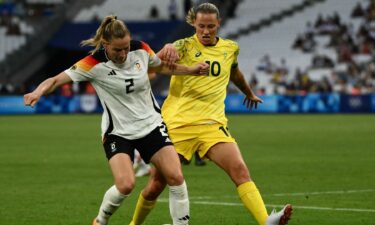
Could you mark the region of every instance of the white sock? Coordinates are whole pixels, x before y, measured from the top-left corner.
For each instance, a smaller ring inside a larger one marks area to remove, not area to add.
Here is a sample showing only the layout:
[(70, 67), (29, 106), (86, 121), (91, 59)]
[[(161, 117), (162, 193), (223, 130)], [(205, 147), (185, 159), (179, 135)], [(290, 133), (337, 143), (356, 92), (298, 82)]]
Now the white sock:
[(177, 186), (169, 186), (169, 203), (170, 213), (173, 221), (173, 225), (188, 225), (189, 220), (190, 216), (189, 211), (189, 203), (187, 187), (185, 181), (181, 185)]
[(110, 217), (120, 206), (123, 201), (127, 196), (119, 192), (115, 185), (114, 185), (108, 189), (105, 194), (103, 198), (102, 204), (101, 204), (97, 218), (97, 221), (99, 225), (105, 225), (107, 224)]

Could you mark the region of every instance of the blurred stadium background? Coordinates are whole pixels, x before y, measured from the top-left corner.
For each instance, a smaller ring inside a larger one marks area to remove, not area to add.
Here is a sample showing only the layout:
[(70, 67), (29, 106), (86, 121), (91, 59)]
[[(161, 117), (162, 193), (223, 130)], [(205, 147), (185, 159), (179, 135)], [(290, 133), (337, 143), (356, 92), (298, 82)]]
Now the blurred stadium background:
[[(237, 41), (240, 45), (239, 65), (252, 87), (265, 102), (256, 111), (248, 112), (242, 105), (243, 97), (233, 84), (229, 86), (226, 109), (229, 114), (231, 131), (242, 149), (243, 154), (270, 210), (289, 202), (295, 205), (295, 217), (289, 224), (316, 225), (372, 225), (375, 218), (375, 141), (373, 137), (375, 133), (375, 0), (218, 0), (213, 1), (221, 10), (223, 20), (219, 35)], [(166, 43), (193, 34), (193, 29), (184, 22), (185, 0), (174, 0), (133, 1), (127, 0), (0, 0), (0, 225), (39, 224), (89, 224), (96, 213), (104, 191), (112, 181), (101, 146), (99, 134), (100, 105), (91, 86), (87, 83), (66, 85), (43, 99), (34, 109), (23, 106), (23, 94), (34, 89), (41, 81), (60, 72), (88, 54), (88, 49), (79, 46), (80, 41), (93, 35), (101, 19), (107, 14), (115, 14), (126, 22), (134, 38), (147, 41), (156, 52)], [(242, 206), (230, 181), (218, 168), (210, 163), (202, 169), (193, 165), (184, 167), (191, 198), (192, 224), (217, 224), (236, 225), (255, 224)], [(147, 178), (139, 178), (135, 192), (114, 217), (111, 224), (127, 224), (130, 220), (138, 194)], [(165, 193), (146, 224), (163, 224), (169, 221), (167, 198)], [(168, 91), (169, 82), (167, 76), (157, 76), (152, 82), (154, 92), (161, 104)], [(204, 2), (195, 0), (192, 5)]]
[[(265, 102), (256, 112), (322, 112), (326, 113), (347, 112), (375, 112), (375, 64), (374, 60), (375, 52), (375, 3), (371, 0), (218, 0), (213, 2), (219, 6), (223, 19), (220, 36), (237, 40), (241, 48), (239, 59), (240, 67), (244, 72), (248, 81)], [(79, 42), (93, 35), (100, 21), (105, 15), (114, 14), (125, 21), (133, 34), (133, 38), (147, 41), (155, 51), (160, 50), (164, 44), (193, 33), (193, 29), (184, 22), (186, 1), (178, 0), (133, 1), (111, 0), (79, 1), (65, 0), (0, 0), (0, 19), (0, 114), (24, 113), (75, 112), (97, 112), (101, 110), (97, 100), (93, 97), (94, 91), (89, 84), (65, 85), (53, 95), (45, 99), (34, 109), (24, 108), (19, 98), (13, 96), (22, 94), (35, 88), (37, 84), (47, 77), (52, 76), (69, 67), (87, 54), (88, 48), (81, 48)], [(246, 112), (237, 88), (231, 84), (228, 88), (229, 95), (226, 104), (227, 112)], [(154, 91), (161, 103), (168, 92), (168, 77), (158, 76), (152, 83)], [(202, 1), (190, 1), (191, 6)]]

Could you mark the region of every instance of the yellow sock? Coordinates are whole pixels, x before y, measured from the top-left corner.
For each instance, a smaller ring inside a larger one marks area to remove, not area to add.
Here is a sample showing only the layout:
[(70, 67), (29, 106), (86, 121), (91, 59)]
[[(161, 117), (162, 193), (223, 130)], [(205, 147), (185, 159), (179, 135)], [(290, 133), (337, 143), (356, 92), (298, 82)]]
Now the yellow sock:
[(147, 216), (154, 207), (156, 203), (156, 200), (152, 201), (149, 201), (143, 198), (142, 194), (140, 194), (136, 206), (132, 221), (131, 221), (130, 225), (138, 225), (142, 224)]
[(250, 211), (257, 221), (259, 225), (265, 225), (265, 223), (268, 217), (268, 214), (265, 206), (261, 196), (254, 182), (247, 182), (238, 186), (237, 189), (239, 195), (246, 208)]

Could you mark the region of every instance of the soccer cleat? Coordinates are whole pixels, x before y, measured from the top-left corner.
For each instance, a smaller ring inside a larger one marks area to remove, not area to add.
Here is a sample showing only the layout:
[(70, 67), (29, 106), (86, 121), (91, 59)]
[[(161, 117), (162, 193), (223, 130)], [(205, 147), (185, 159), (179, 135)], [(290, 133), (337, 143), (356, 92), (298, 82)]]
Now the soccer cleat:
[(205, 166), (206, 164), (206, 162), (201, 158), (200, 157), (198, 153), (199, 152), (195, 152), (195, 165), (198, 166)]
[(276, 213), (275, 208), (268, 217), (266, 222), (265, 225), (283, 225), (287, 224), (291, 217), (293, 209), (292, 210), (292, 205), (288, 204), (280, 211)]
[(98, 222), (100, 221), (96, 218), (94, 218), (92, 225), (106, 225), (106, 222), (105, 224)]
[(198, 166), (205, 166), (206, 164), (206, 163), (203, 159), (196, 157), (195, 160), (195, 165)]
[(203, 160), (196, 160), (195, 163), (196, 166), (205, 166), (206, 164), (207, 163)]

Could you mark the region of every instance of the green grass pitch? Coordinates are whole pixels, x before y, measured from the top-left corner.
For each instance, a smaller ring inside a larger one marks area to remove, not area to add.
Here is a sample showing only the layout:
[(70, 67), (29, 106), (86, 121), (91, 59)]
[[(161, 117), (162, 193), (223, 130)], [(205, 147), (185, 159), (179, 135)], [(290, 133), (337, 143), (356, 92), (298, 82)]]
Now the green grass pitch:
[[(375, 220), (375, 115), (229, 115), (229, 127), (232, 135), (236, 138), (252, 176), (261, 192), (269, 213), (275, 206), (278, 210), (284, 203), (291, 203), (295, 206), (293, 218), (289, 225), (373, 225)], [(92, 219), (96, 215), (104, 193), (113, 182), (100, 141), (100, 115), (38, 115), (36, 116), (0, 116), (0, 225), (76, 225), (91, 224)], [(189, 189), (192, 225), (256, 225), (255, 221), (246, 210), (238, 198), (235, 188), (229, 178), (210, 161), (206, 167), (197, 167), (193, 164), (182, 167)], [(148, 179), (143, 177), (137, 180), (137, 185), (133, 193), (111, 219), (110, 225), (124, 225), (129, 224), (139, 192)], [(171, 222), (167, 202), (167, 191), (164, 191), (156, 207), (147, 220), (146, 225), (159, 225)]]

